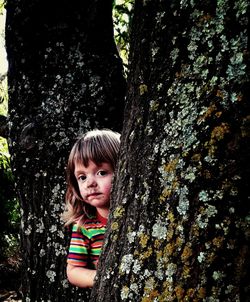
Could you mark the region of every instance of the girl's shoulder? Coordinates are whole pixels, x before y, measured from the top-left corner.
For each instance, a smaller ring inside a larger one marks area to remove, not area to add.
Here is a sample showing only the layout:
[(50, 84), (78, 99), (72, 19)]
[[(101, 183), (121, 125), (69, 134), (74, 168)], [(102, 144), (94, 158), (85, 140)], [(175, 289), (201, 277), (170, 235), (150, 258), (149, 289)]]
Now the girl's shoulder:
[(79, 218), (81, 219), (76, 220), (73, 226), (73, 229), (82, 228), (88, 229), (91, 228), (96, 225), (100, 224), (100, 222), (96, 216), (93, 216), (89, 217), (85, 216), (83, 217)]
[(106, 230), (106, 225), (100, 222), (97, 218), (93, 217), (94, 218), (87, 218), (83, 221), (79, 221), (78, 223), (73, 224), (72, 229), (72, 234), (75, 234), (72, 236), (76, 236), (79, 237), (83, 236), (86, 238), (90, 239), (94, 236), (97, 235), (104, 234)]

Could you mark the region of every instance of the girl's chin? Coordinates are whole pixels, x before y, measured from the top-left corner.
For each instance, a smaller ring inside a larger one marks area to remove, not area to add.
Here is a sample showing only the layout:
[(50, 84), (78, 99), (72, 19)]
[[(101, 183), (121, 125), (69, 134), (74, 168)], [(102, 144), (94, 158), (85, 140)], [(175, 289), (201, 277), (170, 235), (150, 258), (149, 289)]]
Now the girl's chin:
[(94, 198), (92, 199), (88, 199), (86, 202), (91, 205), (95, 207), (105, 208), (109, 208), (109, 200), (107, 203), (107, 201)]

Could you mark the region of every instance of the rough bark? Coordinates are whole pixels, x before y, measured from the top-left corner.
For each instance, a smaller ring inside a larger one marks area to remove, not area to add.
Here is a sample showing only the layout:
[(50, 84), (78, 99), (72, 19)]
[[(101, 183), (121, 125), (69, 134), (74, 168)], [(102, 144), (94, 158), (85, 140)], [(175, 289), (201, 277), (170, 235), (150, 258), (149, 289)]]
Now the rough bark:
[(60, 218), (64, 205), (65, 183), (65, 165), (73, 141), (79, 134), (96, 127), (105, 127), (120, 131), (123, 118), (125, 83), (122, 72), (122, 65), (113, 38), (112, 11), (112, 1), (91, 0), (87, 1), (7, 0), (6, 42), (9, 67), (8, 75), (9, 95), (9, 118), (11, 125), (9, 142), (12, 167), (15, 177), (18, 194), (22, 209), (21, 236), (23, 263), (22, 289), (25, 301), (65, 301), (86, 300), (85, 293), (78, 294), (69, 285), (65, 277), (65, 261), (68, 237), (64, 233), (63, 223)]
[(136, 1), (131, 36), (130, 74), (120, 159), (114, 188), (109, 226), (100, 264), (97, 281), (92, 293), (92, 301), (225, 301), (250, 301), (249, 274), (250, 245), (249, 212), (249, 188), (247, 184), (250, 178), (249, 159), (249, 128), (250, 124), (249, 95), (247, 88), (249, 84), (249, 38), (247, 13), (249, 9), (247, 1), (162, 1)]
[(0, 136), (5, 137), (3, 138), (7, 138), (7, 137), (8, 133), (7, 135), (8, 129), (7, 120), (6, 116), (0, 115)]

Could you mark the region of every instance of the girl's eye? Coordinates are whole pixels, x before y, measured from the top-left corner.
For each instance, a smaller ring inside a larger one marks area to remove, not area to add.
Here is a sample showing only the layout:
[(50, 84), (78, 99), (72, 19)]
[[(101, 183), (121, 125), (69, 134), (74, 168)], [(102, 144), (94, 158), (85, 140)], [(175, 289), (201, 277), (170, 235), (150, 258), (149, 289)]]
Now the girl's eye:
[(87, 178), (86, 177), (85, 175), (81, 175), (78, 177), (78, 181), (83, 181)]
[(107, 171), (101, 170), (99, 172), (98, 170), (98, 175), (103, 176), (107, 175)]

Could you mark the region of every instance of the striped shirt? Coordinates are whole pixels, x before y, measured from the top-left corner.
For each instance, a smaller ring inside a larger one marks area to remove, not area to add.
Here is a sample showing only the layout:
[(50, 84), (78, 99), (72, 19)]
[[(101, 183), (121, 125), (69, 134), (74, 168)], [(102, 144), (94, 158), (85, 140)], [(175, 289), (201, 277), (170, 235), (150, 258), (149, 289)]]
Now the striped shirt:
[(88, 267), (86, 268), (96, 269), (98, 264), (99, 257), (103, 243), (104, 236), (106, 229), (107, 219), (97, 214), (97, 218), (85, 219), (84, 225), (80, 226), (75, 223), (72, 227), (72, 232), (69, 250), (68, 254), (67, 263), (75, 266)]

